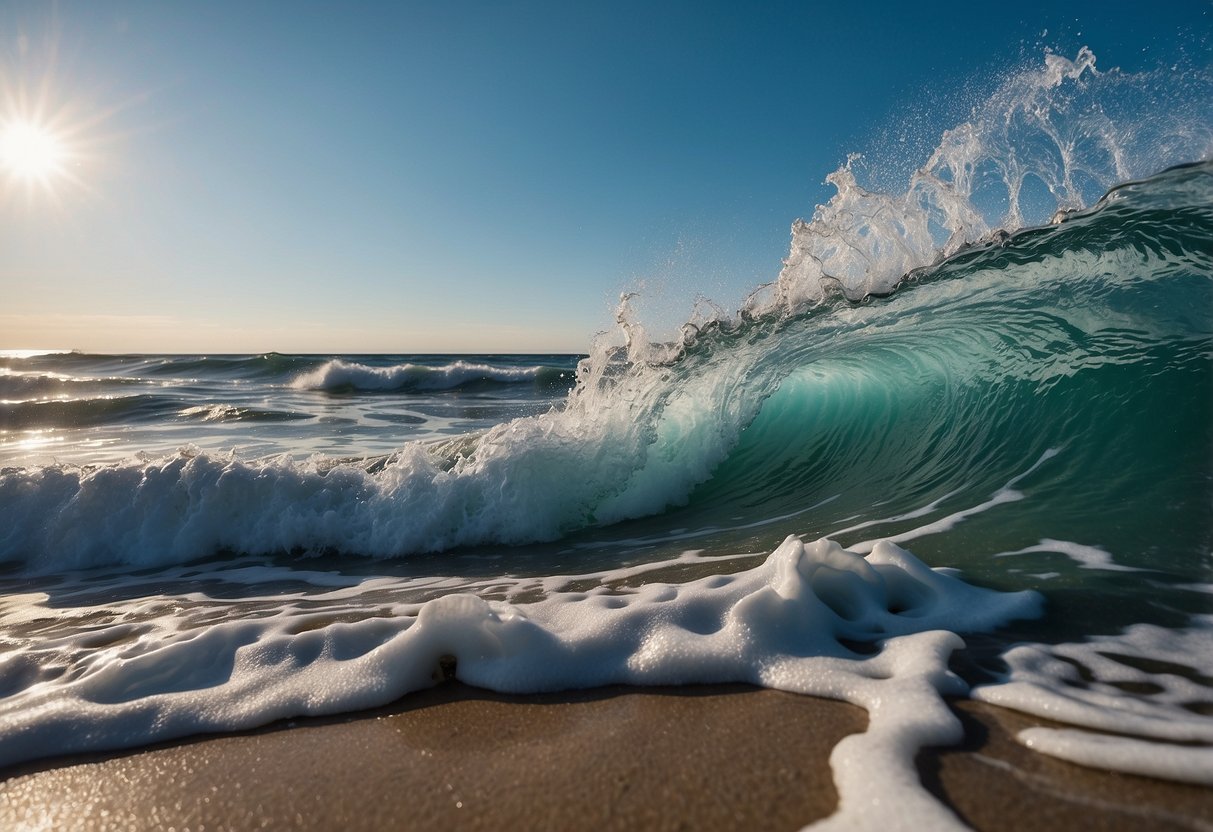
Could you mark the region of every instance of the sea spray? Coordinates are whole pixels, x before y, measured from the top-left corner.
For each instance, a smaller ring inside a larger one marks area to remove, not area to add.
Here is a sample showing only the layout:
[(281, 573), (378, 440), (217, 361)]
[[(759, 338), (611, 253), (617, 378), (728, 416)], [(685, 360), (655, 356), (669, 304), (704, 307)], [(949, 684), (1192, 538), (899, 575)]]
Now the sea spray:
[[(929, 159), (911, 175), (903, 192), (864, 189), (855, 173), (856, 155), (826, 179), (838, 192), (807, 221), (798, 221), (793, 225), (791, 249), (773, 290), (752, 296), (745, 310), (752, 315), (779, 309), (794, 313), (834, 293), (852, 299), (891, 292), (907, 275), (993, 235), (1005, 235), (1091, 205), (1103, 192), (1126, 180), (1146, 176), (1172, 165), (1208, 158), (1213, 150), (1213, 79), (1195, 70), (1182, 79), (1162, 72), (1129, 76), (1117, 70), (1098, 72), (1093, 53), (1083, 48), (1074, 60), (1047, 53), (1043, 68), (1030, 67), (1011, 75), (964, 123), (946, 131)], [(1113, 100), (1119, 113), (1109, 112)]]

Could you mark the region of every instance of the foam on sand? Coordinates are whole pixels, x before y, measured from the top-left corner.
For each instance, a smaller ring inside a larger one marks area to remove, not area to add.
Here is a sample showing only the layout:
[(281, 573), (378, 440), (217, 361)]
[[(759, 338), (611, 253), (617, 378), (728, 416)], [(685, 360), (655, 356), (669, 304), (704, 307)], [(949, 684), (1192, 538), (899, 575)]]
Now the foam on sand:
[[(942, 828), (956, 820), (917, 785), (914, 755), (924, 745), (956, 742), (963, 730), (941, 697), (964, 694), (967, 685), (947, 669), (948, 656), (964, 643), (956, 633), (992, 628), (1012, 618), (1038, 614), (1041, 599), (1032, 593), (1000, 593), (975, 587), (929, 568), (894, 543), (877, 543), (866, 559), (824, 539), (807, 545), (791, 536), (757, 568), (678, 584), (652, 583), (632, 589), (555, 593), (538, 602), (514, 604), (463, 594), (445, 595), (420, 604), (403, 604), (355, 622), (332, 621), (295, 607), (289, 596), (277, 600), (275, 614), (215, 621), (199, 630), (160, 617), (134, 625), (128, 615), (56, 642), (63, 662), (45, 662), (45, 647), (12, 651), (3, 663), (3, 678), (24, 681), (23, 689), (0, 703), (0, 764), (77, 751), (125, 747), (201, 732), (240, 730), (291, 716), (327, 714), (382, 705), (448, 676), (500, 692), (536, 692), (619, 684), (642, 685), (742, 682), (847, 701), (869, 710), (869, 731), (845, 739), (830, 756), (841, 803), (833, 822), (845, 827), (909, 824)], [(37, 618), (38, 596), (6, 602), (2, 624), (13, 627)], [(869, 801), (873, 789), (897, 790), (896, 806)]]

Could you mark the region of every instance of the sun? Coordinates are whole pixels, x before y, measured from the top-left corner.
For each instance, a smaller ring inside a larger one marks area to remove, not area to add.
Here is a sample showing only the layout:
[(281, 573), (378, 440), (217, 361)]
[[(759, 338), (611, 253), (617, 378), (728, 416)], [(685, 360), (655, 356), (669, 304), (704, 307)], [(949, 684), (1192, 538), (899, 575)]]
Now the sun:
[(64, 172), (68, 154), (65, 144), (53, 131), (37, 123), (28, 121), (12, 121), (0, 127), (0, 170), (12, 177), (30, 182), (45, 183)]

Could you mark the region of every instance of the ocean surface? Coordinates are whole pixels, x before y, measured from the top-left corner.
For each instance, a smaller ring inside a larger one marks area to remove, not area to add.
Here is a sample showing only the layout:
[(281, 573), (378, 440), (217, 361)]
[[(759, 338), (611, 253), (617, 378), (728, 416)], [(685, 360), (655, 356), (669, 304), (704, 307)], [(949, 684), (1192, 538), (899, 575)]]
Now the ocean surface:
[(831, 758), (841, 808), (825, 825), (944, 828), (960, 822), (916, 784), (915, 750), (962, 738), (944, 696), (968, 696), (1065, 723), (1019, 736), (1031, 748), (1082, 764), (1213, 786), (1213, 161), (1213, 88), (1206, 74), (1134, 76), (1099, 71), (1085, 50), (1072, 59), (1053, 55), (1013, 73), (890, 189), (855, 157), (828, 177), (838, 194), (794, 227), (782, 270), (733, 313), (698, 310), (674, 337), (650, 337), (623, 297), (617, 331), (586, 342), (586, 355), (111, 356), (30, 351), (0, 354), (0, 766), (77, 751), (129, 748), (186, 735), (254, 727), (280, 718), (366, 709), (451, 677), (499, 691), (528, 692), (604, 685), (745, 682), (850, 701), (869, 710), (870, 730), (842, 741)]

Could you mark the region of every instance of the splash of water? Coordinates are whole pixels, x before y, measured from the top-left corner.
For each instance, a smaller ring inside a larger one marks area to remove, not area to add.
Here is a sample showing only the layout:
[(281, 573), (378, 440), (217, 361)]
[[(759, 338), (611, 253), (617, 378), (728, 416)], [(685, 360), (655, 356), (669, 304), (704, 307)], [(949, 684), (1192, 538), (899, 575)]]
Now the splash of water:
[(790, 252), (776, 282), (753, 293), (741, 311), (746, 315), (797, 314), (837, 293), (851, 300), (890, 293), (907, 276), (969, 246), (1088, 206), (1113, 185), (1175, 165), (1206, 158), (1213, 152), (1213, 83), (1206, 72), (1127, 74), (1114, 70), (1099, 72), (1094, 54), (1084, 47), (1073, 60), (1047, 52), (1043, 64), (1012, 74), (966, 122), (944, 132), (937, 147), (900, 193), (864, 189), (856, 173), (857, 154), (826, 178), (838, 193), (808, 220), (794, 223)]

